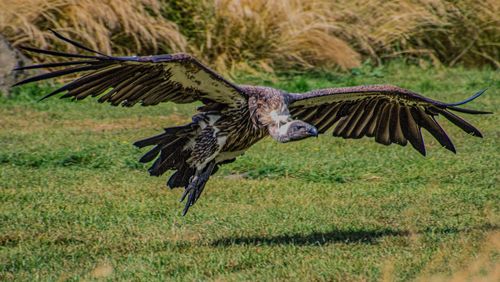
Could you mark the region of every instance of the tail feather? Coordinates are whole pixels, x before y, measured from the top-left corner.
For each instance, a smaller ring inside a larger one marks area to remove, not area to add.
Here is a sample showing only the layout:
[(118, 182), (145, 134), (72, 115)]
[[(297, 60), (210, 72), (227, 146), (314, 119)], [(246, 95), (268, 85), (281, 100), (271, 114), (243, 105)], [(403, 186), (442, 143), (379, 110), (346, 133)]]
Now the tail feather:
[(153, 145), (158, 144), (164, 139), (168, 137), (170, 135), (168, 133), (164, 133), (157, 135), (144, 139), (134, 142), (133, 145), (139, 148), (143, 148), (144, 147)]
[(172, 169), (177, 169), (178, 171), (171, 178), (173, 184), (169, 187), (177, 187), (182, 184), (186, 183), (194, 172), (186, 163), (192, 151), (186, 146), (195, 135), (197, 130), (196, 124), (192, 123), (182, 126), (168, 128), (167, 127), (163, 133), (135, 142), (134, 145), (140, 148), (148, 146), (155, 146), (142, 157), (139, 162), (146, 163), (155, 160), (149, 170), (150, 174), (154, 176), (159, 176)]
[(178, 162), (184, 162), (189, 156), (190, 150), (184, 150), (184, 145), (190, 140), (186, 138), (178, 138), (173, 141), (165, 145), (162, 145), (160, 155), (153, 164), (149, 170), (150, 174), (157, 176), (161, 175), (167, 171), (167, 170), (179, 167)]
[(186, 187), (189, 183), (190, 178), (195, 174), (195, 169), (186, 165), (181, 167), (173, 174), (172, 175), (167, 182), (167, 186), (172, 189), (174, 188), (181, 187)]
[(172, 189), (176, 187), (180, 187), (178, 186), (180, 175), (180, 171), (179, 170), (175, 172), (170, 176), (170, 177), (167, 182), (167, 186)]
[(151, 161), (155, 158), (157, 157), (157, 156), (160, 152), (162, 147), (160, 146), (162, 145), (158, 145), (156, 146), (145, 154), (146, 155), (143, 155), (139, 161), (139, 162), (143, 163), (147, 163)]

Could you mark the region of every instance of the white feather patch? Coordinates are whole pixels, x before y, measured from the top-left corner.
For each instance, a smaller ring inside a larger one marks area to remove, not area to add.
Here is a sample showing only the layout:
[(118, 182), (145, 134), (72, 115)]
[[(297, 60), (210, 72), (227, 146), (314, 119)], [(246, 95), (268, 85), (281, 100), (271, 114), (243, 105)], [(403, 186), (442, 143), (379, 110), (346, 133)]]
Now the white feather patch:
[(279, 125), (288, 122), (290, 117), (288, 114), (281, 114), (276, 111), (276, 110), (272, 110), (270, 114), (271, 119), (277, 124)]
[(278, 133), (279, 136), (283, 136), (287, 135), (288, 130), (292, 122), (288, 122), (283, 125), (279, 126)]

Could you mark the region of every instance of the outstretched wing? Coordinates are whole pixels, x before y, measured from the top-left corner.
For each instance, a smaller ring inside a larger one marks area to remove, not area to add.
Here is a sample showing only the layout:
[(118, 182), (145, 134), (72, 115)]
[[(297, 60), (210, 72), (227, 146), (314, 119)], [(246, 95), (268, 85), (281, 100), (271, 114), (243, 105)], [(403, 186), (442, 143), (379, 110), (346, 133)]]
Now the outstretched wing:
[(467, 103), (480, 96), (485, 90), (480, 91), (473, 96), (462, 102), (451, 104), (444, 103), (427, 98), (408, 90), (388, 85), (369, 85), (355, 87), (333, 88), (316, 90), (301, 94), (288, 94), (290, 112), (293, 117), (307, 122), (316, 126), (319, 132), (323, 133), (335, 125), (332, 135), (347, 138), (375, 137), (376, 142), (386, 145), (393, 143), (405, 146), (408, 142), (423, 155), (427, 154), (420, 128), (424, 128), (432, 134), (442, 146), (451, 151), (456, 152), (452, 142), (446, 133), (436, 120), (436, 116), (441, 115), (466, 132), (475, 136), (482, 137), (480, 131), (466, 121), (456, 115), (452, 111), (470, 114), (486, 114), (486, 112), (460, 108), (456, 106)]
[(187, 54), (170, 54), (151, 56), (112, 57), (95, 51), (61, 35), (56, 32), (51, 31), (59, 38), (82, 50), (90, 52), (95, 55), (72, 54), (26, 47), (20, 47), (28, 51), (53, 56), (69, 58), (78, 60), (27, 66), (18, 68), (18, 70), (64, 67), (63, 69), (46, 73), (23, 80), (13, 86), (53, 78), (76, 73), (85, 73), (85, 75), (67, 84), (45, 96), (45, 98), (61, 93), (66, 92), (61, 98), (71, 98), (80, 100), (90, 96), (95, 97), (100, 95), (99, 102), (108, 102), (114, 105), (132, 106), (138, 103), (146, 106), (168, 101), (179, 103), (188, 103), (196, 101), (201, 101), (206, 104), (218, 104), (231, 105), (245, 103), (246, 95), (241, 89)]

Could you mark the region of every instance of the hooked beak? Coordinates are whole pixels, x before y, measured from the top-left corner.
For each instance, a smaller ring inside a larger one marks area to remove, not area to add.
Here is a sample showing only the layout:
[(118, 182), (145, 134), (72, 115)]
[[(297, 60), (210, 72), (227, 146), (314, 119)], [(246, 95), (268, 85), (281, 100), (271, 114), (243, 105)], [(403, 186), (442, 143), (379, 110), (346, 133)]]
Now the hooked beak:
[(318, 131), (315, 127), (311, 127), (308, 132), (310, 136), (313, 136), (318, 137)]

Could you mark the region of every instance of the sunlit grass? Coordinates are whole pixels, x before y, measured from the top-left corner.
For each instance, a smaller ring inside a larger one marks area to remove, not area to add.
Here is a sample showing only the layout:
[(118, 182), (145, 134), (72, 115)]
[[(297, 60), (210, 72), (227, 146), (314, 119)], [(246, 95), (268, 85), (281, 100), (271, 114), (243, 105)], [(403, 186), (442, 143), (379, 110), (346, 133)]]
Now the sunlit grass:
[[(257, 144), (234, 163), (223, 167), (209, 182), (202, 198), (186, 217), (181, 217), (180, 190), (165, 189), (166, 177), (149, 177), (145, 167), (136, 161), (144, 152), (131, 146), (132, 141), (160, 132), (164, 127), (188, 122), (196, 106), (167, 104), (153, 107), (115, 108), (90, 100), (77, 103), (55, 99), (36, 102), (49, 89), (29, 86), (15, 93), (11, 99), (0, 98), (0, 280), (70, 280), (105, 277), (115, 280), (320, 280), (389, 280), (471, 278), (498, 279), (494, 271), (499, 262), (499, 207), (500, 135), (498, 114), (467, 118), (484, 133), (484, 139), (468, 136), (447, 122), (442, 122), (458, 149), (456, 156), (443, 148), (427, 134), (428, 156), (422, 157), (410, 147), (382, 146), (370, 139), (344, 140), (325, 135), (317, 139), (283, 145), (267, 139)], [(397, 64), (379, 68), (363, 67), (348, 75), (329, 74), (281, 75), (274, 81), (242, 76), (238, 82), (272, 85), (292, 91), (304, 91), (315, 87), (342, 86), (369, 83), (390, 83), (406, 87), (437, 99), (452, 102), (462, 100), (481, 88), (490, 87), (487, 94), (470, 104), (470, 108), (499, 112), (500, 78), (498, 72), (449, 69), (423, 71), (417, 68)]]

